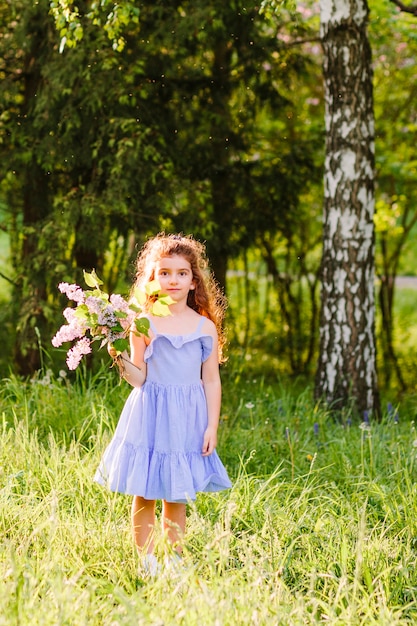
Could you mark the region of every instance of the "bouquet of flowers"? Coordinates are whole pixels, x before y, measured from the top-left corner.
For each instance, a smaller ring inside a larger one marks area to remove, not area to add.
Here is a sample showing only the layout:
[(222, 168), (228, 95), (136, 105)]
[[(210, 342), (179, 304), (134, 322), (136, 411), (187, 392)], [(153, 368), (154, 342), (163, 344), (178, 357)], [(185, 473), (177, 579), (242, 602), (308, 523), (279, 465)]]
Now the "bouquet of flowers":
[(134, 291), (132, 300), (128, 302), (119, 294), (109, 295), (101, 289), (102, 282), (94, 270), (90, 273), (84, 271), (84, 280), (91, 289), (85, 291), (77, 285), (63, 282), (58, 285), (58, 289), (72, 301), (76, 303), (76, 307), (68, 307), (62, 312), (68, 324), (62, 325), (52, 340), (52, 345), (57, 348), (66, 342), (75, 342), (73, 346), (68, 350), (66, 362), (69, 370), (76, 370), (83, 356), (88, 354), (92, 351), (91, 344), (95, 341), (101, 341), (100, 348), (108, 344), (112, 345), (118, 355), (128, 348), (129, 344), (128, 335), (130, 331), (148, 336), (149, 326), (149, 319), (139, 316), (148, 295), (155, 298), (150, 311), (153, 315), (165, 316), (170, 314), (169, 305), (173, 303), (172, 297), (160, 293), (160, 283), (156, 280), (147, 283), (144, 293), (138, 289)]

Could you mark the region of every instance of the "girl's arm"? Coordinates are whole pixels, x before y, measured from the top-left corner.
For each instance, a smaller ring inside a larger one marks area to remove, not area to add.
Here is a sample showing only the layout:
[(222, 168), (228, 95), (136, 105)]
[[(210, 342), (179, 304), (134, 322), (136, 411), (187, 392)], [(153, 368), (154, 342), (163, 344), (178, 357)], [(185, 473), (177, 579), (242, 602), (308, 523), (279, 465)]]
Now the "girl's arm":
[(141, 335), (137, 335), (133, 333), (130, 333), (130, 350), (131, 356), (125, 351), (120, 355), (122, 376), (131, 386), (138, 388), (142, 386), (146, 379), (147, 367), (144, 361), (144, 355), (146, 348), (145, 336)]
[(217, 444), (217, 433), (219, 421), (221, 402), (221, 384), (218, 359), (218, 340), (216, 331), (213, 328), (214, 332), (210, 333), (213, 338), (213, 349), (211, 355), (202, 365), (202, 379), (207, 403), (208, 413), (208, 424), (204, 436), (202, 451), (203, 456), (209, 456), (214, 450)]

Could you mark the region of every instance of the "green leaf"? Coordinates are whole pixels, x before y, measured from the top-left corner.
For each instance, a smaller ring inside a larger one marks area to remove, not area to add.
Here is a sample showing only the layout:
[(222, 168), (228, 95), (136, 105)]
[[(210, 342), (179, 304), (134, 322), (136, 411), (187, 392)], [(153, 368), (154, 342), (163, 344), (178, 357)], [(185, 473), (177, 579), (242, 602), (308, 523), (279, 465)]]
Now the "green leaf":
[(141, 318), (137, 318), (135, 321), (135, 325), (137, 333), (135, 334), (142, 334), (149, 337), (149, 333), (150, 323), (148, 319), (144, 317)]
[(86, 283), (89, 287), (99, 289), (100, 285), (104, 284), (103, 283), (98, 277), (94, 269), (93, 269), (91, 273), (89, 273), (84, 270), (83, 269), (84, 279)]
[(118, 339), (116, 339), (112, 344), (112, 345), (116, 350), (119, 354), (120, 353), (124, 351), (128, 349), (129, 343), (128, 339), (122, 338)]
[(77, 319), (82, 320), (87, 320), (89, 316), (89, 310), (86, 304), (79, 304), (74, 311), (74, 315)]

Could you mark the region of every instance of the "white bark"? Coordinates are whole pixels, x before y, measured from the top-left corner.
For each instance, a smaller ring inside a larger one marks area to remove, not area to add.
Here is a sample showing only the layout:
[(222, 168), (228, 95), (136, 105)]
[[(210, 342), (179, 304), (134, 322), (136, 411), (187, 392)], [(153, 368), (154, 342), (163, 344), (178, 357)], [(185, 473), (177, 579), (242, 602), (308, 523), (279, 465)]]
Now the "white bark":
[(374, 331), (374, 191), (373, 187), (374, 167), (374, 127), (371, 62), (366, 30), (368, 8), (365, 0), (321, 0), (321, 34), (324, 51), (326, 150), (324, 186), (324, 226), (322, 272), (322, 300), (319, 361), (316, 380), (316, 395), (333, 405), (342, 408), (352, 401), (359, 410), (379, 410), (379, 404), (376, 377), (376, 357)]

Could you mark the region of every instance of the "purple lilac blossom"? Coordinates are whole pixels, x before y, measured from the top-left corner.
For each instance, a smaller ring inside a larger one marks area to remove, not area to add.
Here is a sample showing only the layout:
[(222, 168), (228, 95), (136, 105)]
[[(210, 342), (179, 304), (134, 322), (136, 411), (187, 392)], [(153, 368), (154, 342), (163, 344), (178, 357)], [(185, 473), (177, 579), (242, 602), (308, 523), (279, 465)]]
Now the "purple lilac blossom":
[(101, 311), (103, 307), (103, 302), (101, 299), (94, 296), (89, 296), (85, 299), (85, 303), (88, 308), (89, 312), (93, 314), (99, 314)]
[(125, 313), (129, 313), (129, 306), (128, 304), (121, 295), (117, 294), (112, 294), (110, 297), (110, 301), (113, 306), (115, 310), (121, 311)]
[(106, 326), (111, 328), (117, 324), (118, 320), (116, 316), (113, 307), (108, 306), (98, 314), (98, 324), (101, 326)]

